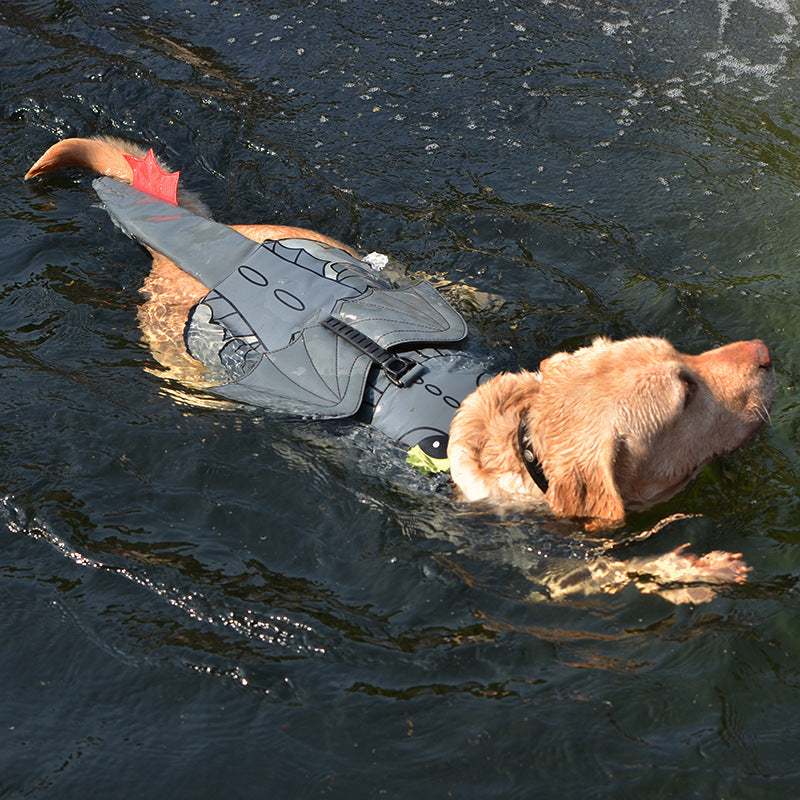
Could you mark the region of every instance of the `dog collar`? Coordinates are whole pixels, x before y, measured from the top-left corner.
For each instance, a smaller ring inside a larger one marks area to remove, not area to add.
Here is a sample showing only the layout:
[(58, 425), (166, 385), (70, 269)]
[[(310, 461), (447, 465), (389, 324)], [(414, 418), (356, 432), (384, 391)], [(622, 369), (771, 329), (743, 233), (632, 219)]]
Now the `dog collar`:
[(542, 465), (538, 457), (535, 453), (530, 443), (527, 439), (527, 419), (524, 414), (520, 419), (517, 435), (518, 444), (523, 463), (529, 475), (542, 492), (546, 493), (549, 487), (549, 483), (544, 473)]

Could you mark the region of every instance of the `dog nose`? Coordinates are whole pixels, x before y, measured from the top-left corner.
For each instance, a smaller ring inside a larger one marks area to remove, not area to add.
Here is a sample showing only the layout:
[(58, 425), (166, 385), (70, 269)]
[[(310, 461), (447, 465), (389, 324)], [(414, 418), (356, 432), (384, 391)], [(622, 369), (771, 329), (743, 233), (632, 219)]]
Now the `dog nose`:
[(749, 343), (754, 348), (754, 359), (760, 368), (768, 368), (772, 365), (769, 349), (763, 341), (759, 339), (755, 339)]
[(771, 356), (768, 347), (761, 339), (753, 339), (755, 340), (734, 342), (716, 349), (708, 351), (697, 357), (697, 364), (716, 364), (720, 366), (726, 363), (734, 368), (748, 370), (754, 369), (763, 370), (770, 370), (772, 366)]
[(759, 339), (755, 339), (750, 341), (743, 341), (729, 345), (728, 348), (721, 348), (722, 352), (728, 351), (727, 355), (733, 363), (741, 365), (743, 367), (756, 367), (760, 369), (769, 369), (771, 366), (771, 358), (769, 350), (765, 343)]

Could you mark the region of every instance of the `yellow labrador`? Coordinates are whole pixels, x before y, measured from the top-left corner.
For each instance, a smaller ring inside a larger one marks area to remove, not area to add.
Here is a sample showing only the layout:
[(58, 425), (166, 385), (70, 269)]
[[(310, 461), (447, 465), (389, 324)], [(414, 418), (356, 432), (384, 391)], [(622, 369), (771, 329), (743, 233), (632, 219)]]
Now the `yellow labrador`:
[[(538, 372), (501, 373), (479, 387), (462, 402), (450, 427), (448, 453), (453, 482), (468, 501), (487, 500), (499, 505), (546, 504), (556, 515), (580, 520), (591, 531), (621, 525), (627, 511), (644, 509), (674, 496), (710, 461), (743, 445), (767, 420), (776, 387), (769, 349), (759, 340), (737, 342), (694, 356), (681, 354), (663, 339), (642, 337), (615, 342), (602, 338), (573, 353), (559, 353), (543, 361)], [(161, 254), (153, 251), (153, 267), (142, 288), (147, 298), (139, 313), (144, 335), (158, 359), (188, 382), (202, 383), (205, 368), (188, 353), (183, 336), (189, 313), (210, 290)], [(52, 146), (29, 170), (26, 179), (67, 166), (85, 167), (128, 184), (134, 180), (130, 157), (143, 158), (145, 149), (114, 138), (66, 139)], [(701, 575), (712, 580), (743, 580), (746, 569), (736, 554), (713, 553), (700, 560), (678, 550), (662, 560), (664, 579)], [(351, 251), (340, 243), (314, 231), (282, 225), (239, 225), (230, 227), (256, 242), (302, 237)], [(177, 201), (188, 206), (198, 201), (179, 192)], [(647, 567), (658, 572), (657, 559)]]

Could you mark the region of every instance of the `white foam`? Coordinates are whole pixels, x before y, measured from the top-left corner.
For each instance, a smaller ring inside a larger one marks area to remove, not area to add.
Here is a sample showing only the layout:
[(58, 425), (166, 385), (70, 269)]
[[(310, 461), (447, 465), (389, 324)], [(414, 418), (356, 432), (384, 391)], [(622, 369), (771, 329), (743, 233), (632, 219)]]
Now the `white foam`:
[(608, 36), (613, 36), (621, 29), (626, 28), (630, 26), (630, 20), (625, 19), (618, 22), (601, 22), (601, 25), (603, 33)]

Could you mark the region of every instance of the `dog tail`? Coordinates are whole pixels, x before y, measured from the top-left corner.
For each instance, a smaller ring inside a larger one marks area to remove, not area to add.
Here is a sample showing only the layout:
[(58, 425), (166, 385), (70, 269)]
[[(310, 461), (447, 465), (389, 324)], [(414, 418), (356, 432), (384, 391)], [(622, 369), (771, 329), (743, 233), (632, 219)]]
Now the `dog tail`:
[[(136, 144), (113, 137), (100, 136), (89, 138), (68, 138), (54, 144), (34, 163), (25, 175), (25, 180), (64, 168), (81, 167), (139, 188), (185, 207), (197, 214), (208, 217), (210, 212), (197, 195), (178, 186), (178, 173), (171, 173), (168, 167), (159, 159), (155, 159), (155, 165), (150, 160), (155, 158), (144, 148)], [(160, 169), (154, 172), (145, 168), (156, 166)], [(148, 183), (142, 184), (143, 174)]]
[(133, 170), (125, 155), (140, 158), (146, 156), (147, 151), (143, 148), (125, 141), (109, 137), (98, 137), (89, 139), (75, 138), (65, 139), (50, 147), (33, 165), (25, 175), (25, 181), (45, 173), (69, 167), (83, 167), (125, 183), (133, 184)]

